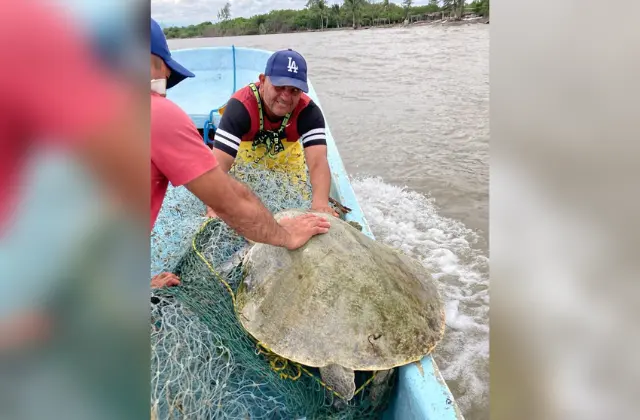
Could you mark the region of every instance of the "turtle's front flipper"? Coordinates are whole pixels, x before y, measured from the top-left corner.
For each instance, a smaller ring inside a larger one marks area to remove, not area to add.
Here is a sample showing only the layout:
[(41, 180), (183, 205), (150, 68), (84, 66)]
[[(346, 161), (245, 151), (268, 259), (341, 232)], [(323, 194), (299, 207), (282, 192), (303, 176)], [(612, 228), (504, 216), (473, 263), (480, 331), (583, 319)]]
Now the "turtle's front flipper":
[(353, 398), (355, 391), (355, 378), (354, 371), (338, 365), (332, 364), (319, 369), (323, 382), (326, 384), (348, 401)]
[(378, 371), (375, 377), (370, 385), (370, 397), (372, 401), (379, 401), (382, 397), (387, 391), (391, 385), (390, 386), (392, 376), (394, 372), (393, 367), (392, 369), (383, 371)]

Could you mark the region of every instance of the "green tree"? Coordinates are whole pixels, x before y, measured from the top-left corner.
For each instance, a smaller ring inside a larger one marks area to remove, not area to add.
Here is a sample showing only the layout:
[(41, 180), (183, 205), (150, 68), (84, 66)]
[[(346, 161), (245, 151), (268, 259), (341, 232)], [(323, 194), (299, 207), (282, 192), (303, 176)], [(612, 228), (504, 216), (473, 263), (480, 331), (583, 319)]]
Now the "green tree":
[(412, 0), (403, 0), (403, 2), (402, 3), (405, 10), (405, 19), (408, 18), (413, 2)]
[(336, 4), (334, 4), (330, 7), (328, 16), (327, 25), (329, 25), (329, 16), (335, 23), (337, 28), (339, 28), (342, 26), (342, 22), (341, 11), (340, 5)]
[(383, 0), (381, 4), (382, 15), (386, 18), (390, 19), (390, 9), (389, 0)]
[(329, 8), (326, 2), (326, 0), (316, 0), (317, 2), (317, 7), (319, 11), (320, 16), (324, 19), (326, 16), (326, 27), (328, 27), (328, 16)]
[(455, 20), (459, 20), (462, 16), (465, 8), (465, 0), (442, 0), (442, 9), (449, 12)]
[[(327, 4), (325, 0), (308, 0), (305, 7), (315, 15), (319, 17), (320, 23), (320, 28), (321, 30), (328, 26), (328, 8)], [(325, 25), (325, 17), (327, 18)]]
[(490, 9), (489, 0), (474, 0), (469, 6), (473, 12), (481, 16), (489, 17), (489, 10)]
[(361, 11), (365, 4), (365, 0), (344, 0), (343, 6), (349, 11), (352, 17), (352, 24), (354, 29), (357, 27), (356, 18), (358, 18), (358, 22), (361, 15)]
[(226, 21), (230, 19), (231, 15), (230, 8), (231, 6), (229, 1), (227, 1), (223, 7), (218, 11), (217, 16), (220, 21)]
[(454, 0), (454, 5), (456, 13), (456, 18), (460, 19), (463, 15), (465, 8), (465, 0)]

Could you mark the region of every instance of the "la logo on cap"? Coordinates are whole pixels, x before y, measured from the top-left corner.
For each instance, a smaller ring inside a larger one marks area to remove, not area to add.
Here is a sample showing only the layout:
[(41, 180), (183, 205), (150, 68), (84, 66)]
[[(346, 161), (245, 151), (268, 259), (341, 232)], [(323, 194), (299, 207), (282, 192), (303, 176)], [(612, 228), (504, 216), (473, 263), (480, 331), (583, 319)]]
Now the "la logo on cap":
[(287, 70), (290, 72), (297, 73), (298, 69), (298, 67), (296, 64), (295, 60), (290, 56), (288, 58), (288, 63)]

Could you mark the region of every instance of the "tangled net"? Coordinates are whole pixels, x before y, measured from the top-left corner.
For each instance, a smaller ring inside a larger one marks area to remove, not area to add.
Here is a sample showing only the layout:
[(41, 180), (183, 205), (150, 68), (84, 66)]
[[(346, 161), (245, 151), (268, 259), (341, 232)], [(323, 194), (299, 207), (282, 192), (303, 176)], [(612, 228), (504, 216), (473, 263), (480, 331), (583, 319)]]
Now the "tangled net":
[[(152, 419), (291, 419), (296, 418), (319, 419), (356, 419), (379, 418), (388, 401), (389, 391), (373, 398), (368, 385), (371, 374), (356, 371), (356, 384), (361, 391), (347, 404), (322, 384), (317, 370), (303, 367), (261, 350), (236, 319), (232, 298), (241, 280), (241, 258), (247, 242), (219, 219), (208, 220), (203, 217), (205, 206), (183, 187), (169, 189), (152, 235), (152, 274), (164, 271), (174, 271), (182, 279), (179, 287), (152, 290), (151, 344), (152, 348), (151, 373), (151, 403)], [(232, 175), (247, 184), (272, 213), (288, 208), (306, 208), (310, 206), (311, 185), (285, 174), (254, 165), (242, 164), (233, 168)]]

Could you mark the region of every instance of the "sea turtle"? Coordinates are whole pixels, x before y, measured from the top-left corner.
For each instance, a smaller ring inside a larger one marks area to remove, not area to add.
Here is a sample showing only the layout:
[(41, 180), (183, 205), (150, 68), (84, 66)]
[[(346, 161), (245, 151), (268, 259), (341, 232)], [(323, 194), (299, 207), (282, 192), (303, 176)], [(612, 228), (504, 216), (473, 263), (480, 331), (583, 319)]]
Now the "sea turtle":
[[(428, 270), (417, 261), (369, 237), (347, 222), (327, 214), (321, 214), (332, 223), (328, 233), (315, 236), (305, 246), (293, 251), (265, 244), (253, 244), (245, 254), (243, 264), (244, 278), (237, 292), (237, 311), (239, 320), (249, 334), (277, 355), (306, 366), (318, 367), (323, 381), (348, 402), (353, 396), (355, 391), (354, 371), (381, 371), (376, 382), (380, 385), (394, 367), (417, 361), (431, 352), (443, 336), (445, 324), (444, 310), (437, 287)], [(274, 214), (277, 220), (307, 212), (299, 209), (290, 209)]]

